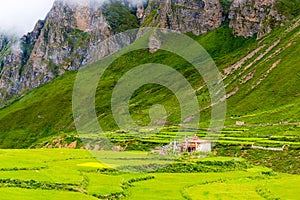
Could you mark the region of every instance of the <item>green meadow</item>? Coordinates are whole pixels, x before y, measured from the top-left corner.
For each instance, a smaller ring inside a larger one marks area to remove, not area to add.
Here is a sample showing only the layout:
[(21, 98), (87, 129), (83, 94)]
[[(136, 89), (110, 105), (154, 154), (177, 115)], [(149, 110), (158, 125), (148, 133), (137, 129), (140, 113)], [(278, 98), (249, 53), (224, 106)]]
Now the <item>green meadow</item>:
[[(178, 171), (171, 172), (127, 172), (107, 167), (107, 163), (101, 163), (86, 150), (52, 149), (40, 149), (36, 150), (0, 150), (0, 183), (1, 199), (112, 199), (116, 198), (125, 199), (241, 199), (294, 199), (299, 193), (300, 175), (295, 175), (275, 172), (271, 169), (265, 167), (252, 165), (243, 159), (228, 157), (211, 156), (206, 158), (202, 158), (174, 162), (183, 165), (188, 163), (201, 163), (210, 162), (210, 170), (216, 172), (198, 172), (182, 173), (183, 168), (178, 168)], [(106, 156), (112, 159), (122, 159), (124, 155), (117, 152), (99, 152), (95, 153), (102, 157)], [(141, 166), (140, 162), (129, 162), (127, 163), (119, 162), (116, 167), (126, 166), (130, 165)], [(138, 160), (143, 152), (136, 153), (129, 157), (126, 155), (127, 160)], [(236, 162), (233, 168), (227, 163)], [(152, 165), (158, 164), (156, 160), (152, 160)]]

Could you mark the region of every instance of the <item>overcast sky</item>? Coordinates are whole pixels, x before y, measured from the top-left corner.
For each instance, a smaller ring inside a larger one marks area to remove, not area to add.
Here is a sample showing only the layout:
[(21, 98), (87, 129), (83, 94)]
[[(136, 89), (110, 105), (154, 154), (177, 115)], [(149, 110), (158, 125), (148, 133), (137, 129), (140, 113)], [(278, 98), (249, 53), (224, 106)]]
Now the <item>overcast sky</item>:
[(54, 0), (0, 0), (0, 30), (15, 33), (19, 35), (22, 35), (28, 32), (33, 30), (34, 26), (38, 19), (44, 19), (46, 15), (51, 8)]

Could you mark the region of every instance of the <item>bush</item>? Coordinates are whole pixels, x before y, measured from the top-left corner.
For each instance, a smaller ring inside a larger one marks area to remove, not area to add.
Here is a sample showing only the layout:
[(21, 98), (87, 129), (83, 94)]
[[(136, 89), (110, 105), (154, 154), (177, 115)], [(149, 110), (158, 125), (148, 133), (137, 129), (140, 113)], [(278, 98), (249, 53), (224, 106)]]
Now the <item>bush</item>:
[(111, 2), (109, 3), (105, 3), (102, 8), (103, 14), (110, 25), (111, 26), (111, 30), (113, 34), (119, 33), (130, 29), (134, 29), (139, 27), (138, 22), (136, 16), (132, 14), (132, 10), (129, 8), (124, 6), (119, 2)]

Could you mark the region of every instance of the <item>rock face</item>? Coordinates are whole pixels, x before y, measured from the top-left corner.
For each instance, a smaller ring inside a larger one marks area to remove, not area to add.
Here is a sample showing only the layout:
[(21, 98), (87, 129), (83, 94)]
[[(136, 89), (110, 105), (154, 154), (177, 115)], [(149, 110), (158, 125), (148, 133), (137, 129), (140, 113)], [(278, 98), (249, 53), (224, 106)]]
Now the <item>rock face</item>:
[[(45, 20), (38, 21), (33, 31), (22, 37), (19, 41), (0, 34), (0, 105), (8, 99), (16, 95), (21, 95), (23, 92), (39, 86), (70, 70), (76, 70), (80, 67), (88, 63), (108, 55), (131, 43), (135, 38), (134, 34), (131, 38), (119, 36), (118, 38), (112, 37), (112, 27), (108, 22), (111, 16), (104, 16), (104, 13), (98, 0), (82, 0), (78, 1), (66, 0), (56, 0)], [(250, 37), (257, 33), (259, 38), (271, 31), (272, 28), (286, 21), (286, 18), (277, 12), (275, 0), (149, 0), (138, 0), (135, 5), (130, 0), (116, 0), (134, 12), (134, 19), (139, 21), (141, 27), (154, 26), (171, 29), (182, 32), (190, 32), (196, 35), (202, 34), (220, 27), (224, 23), (228, 23), (233, 30), (234, 34), (238, 36)], [(114, 23), (118, 17), (118, 11), (114, 11)], [(108, 38), (113, 38), (109, 41), (105, 40)], [(107, 15), (113, 15), (109, 11)]]
[(147, 8), (145, 14), (143, 21), (143, 26), (158, 26), (161, 28), (166, 28), (182, 32), (191, 32), (196, 35), (199, 35), (215, 29), (221, 26), (222, 22), (222, 7), (219, 0), (150, 0)]
[(33, 32), (29, 33), (21, 38), (20, 50), (12, 52), (3, 58), (3, 68), (0, 79), (0, 91), (3, 100), (13, 95), (18, 94), (24, 90), (34, 88), (49, 81), (68, 70), (75, 70), (87, 62), (86, 58), (89, 56), (89, 48), (98, 41), (102, 41), (110, 36), (109, 26), (102, 14), (100, 4), (95, 1), (81, 1), (77, 3), (71, 3), (66, 0), (59, 0), (54, 3), (52, 8), (44, 21), (39, 21), (34, 28)]
[(136, 16), (139, 21), (143, 19), (145, 13), (145, 9), (144, 6), (143, 1), (139, 0), (137, 3), (136, 8)]
[(274, 27), (282, 24), (286, 19), (285, 17), (278, 13), (275, 7), (277, 1), (273, 0), (234, 0), (230, 8), (229, 15), (230, 23), (230, 27), (233, 28), (234, 34), (238, 36), (248, 37), (252, 37), (254, 34), (258, 34), (258, 38), (260, 38), (271, 31)]
[(20, 42), (13, 38), (13, 37), (3, 35), (1, 36), (0, 37), (1, 54), (0, 61), (0, 72), (1, 70), (0, 77), (0, 100), (5, 98), (7, 94), (17, 94), (15, 82), (20, 76), (19, 75), (19, 69), (21, 68), (23, 57), (23, 53), (21, 49), (20, 48)]

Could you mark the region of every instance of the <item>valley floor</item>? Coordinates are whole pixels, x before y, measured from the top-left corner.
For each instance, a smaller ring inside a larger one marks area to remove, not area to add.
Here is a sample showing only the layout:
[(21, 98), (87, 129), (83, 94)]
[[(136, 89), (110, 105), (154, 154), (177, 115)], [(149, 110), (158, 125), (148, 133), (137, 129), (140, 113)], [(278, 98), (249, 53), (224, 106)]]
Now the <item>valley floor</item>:
[(106, 152), (92, 152), (81, 150), (59, 149), (34, 149), (32, 150), (0, 150), (0, 187), (1, 199), (23, 199), (120, 199), (225, 199), (295, 199), (299, 198), (300, 176), (282, 173), (277, 173), (266, 167), (249, 165), (244, 159), (229, 157), (211, 157), (180, 161), (185, 166), (194, 166), (186, 164), (193, 162), (207, 168), (205, 172), (190, 173), (150, 172), (122, 172), (108, 168), (108, 164), (117, 168), (126, 169), (126, 165), (140, 167), (151, 164), (165, 164), (165, 160), (156, 159), (146, 160), (142, 158), (147, 153), (139, 152), (126, 152), (122, 153)]

